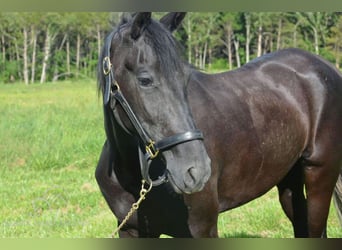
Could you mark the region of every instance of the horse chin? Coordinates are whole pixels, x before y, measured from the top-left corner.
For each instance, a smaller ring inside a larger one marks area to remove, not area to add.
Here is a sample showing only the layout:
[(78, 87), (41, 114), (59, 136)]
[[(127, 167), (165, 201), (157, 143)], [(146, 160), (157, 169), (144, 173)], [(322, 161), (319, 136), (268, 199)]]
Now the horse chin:
[(167, 174), (167, 181), (173, 189), (175, 193), (176, 192), (177, 194), (181, 194), (183, 193), (179, 187), (177, 186), (172, 177), (170, 173), (168, 171)]

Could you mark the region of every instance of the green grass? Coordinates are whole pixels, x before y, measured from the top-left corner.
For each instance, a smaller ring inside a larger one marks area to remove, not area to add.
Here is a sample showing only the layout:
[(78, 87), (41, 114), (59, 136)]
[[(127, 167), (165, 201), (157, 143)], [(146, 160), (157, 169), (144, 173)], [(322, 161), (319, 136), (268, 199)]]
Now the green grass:
[(114, 228), (115, 220), (111, 214), (100, 193), (94, 178), (94, 170), (105, 138), (103, 124), (101, 101), (97, 96), (95, 81), (80, 83), (65, 83), (25, 86), (21, 85), (0, 85), (0, 172), (1, 176), (0, 183), (1, 196), (0, 205), (0, 235), (4, 237), (107, 237)]
[[(258, 199), (256, 199), (245, 205), (222, 214), (219, 220), (219, 227), (220, 235), (223, 237), (256, 238), (262, 237), (269, 238), (293, 238), (293, 231), (292, 226), (282, 210), (278, 198), (276, 188), (273, 188), (270, 192)], [(332, 203), (328, 220), (328, 237), (333, 238), (342, 238), (342, 229), (338, 221), (334, 205)]]
[[(103, 122), (101, 100), (97, 95), (95, 80), (82, 82), (67, 82), (63, 83), (25, 86), (20, 84), (12, 85), (0, 85), (0, 237), (26, 238), (30, 237), (39, 238), (43, 237), (64, 238), (109, 237), (116, 226), (116, 221), (106, 204), (99, 190), (94, 177), (95, 169), (105, 136), (103, 128)], [(269, 194), (242, 207), (222, 214), (219, 219), (219, 232), (221, 237), (275, 237), (279, 238), (292, 237), (292, 227), (284, 215), (277, 200), (276, 191), (272, 190)], [(332, 207), (329, 219), (328, 233), (330, 237), (342, 237), (342, 230), (338, 223), (335, 211)]]

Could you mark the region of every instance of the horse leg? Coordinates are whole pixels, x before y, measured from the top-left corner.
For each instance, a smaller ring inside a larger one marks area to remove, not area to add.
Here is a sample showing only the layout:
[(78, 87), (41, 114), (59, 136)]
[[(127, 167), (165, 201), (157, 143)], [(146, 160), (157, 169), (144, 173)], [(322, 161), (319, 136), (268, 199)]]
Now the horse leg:
[(188, 209), (188, 224), (192, 237), (197, 238), (217, 238), (218, 236), (217, 224), (218, 218), (218, 201), (217, 194), (217, 190), (209, 187), (214, 185), (208, 183), (202, 191), (188, 195), (184, 195), (184, 201)]
[(305, 198), (303, 188), (303, 172), (302, 167), (300, 163), (296, 163), (294, 166), (282, 181), (278, 184), (278, 188), (279, 198), (281, 205), (285, 213), (291, 222), (293, 226), (294, 232), (295, 237), (308, 237), (307, 214), (306, 200)]
[(326, 237), (326, 225), (329, 212), (330, 204), (332, 195), (338, 175), (338, 171), (335, 164), (313, 164), (308, 165), (304, 168), (305, 178), (305, 183), (307, 199), (308, 221), (309, 237)]
[[(118, 181), (113, 171), (114, 157), (114, 151), (109, 144), (107, 140), (103, 147), (101, 155), (95, 172), (95, 176), (100, 189), (108, 205), (113, 213), (118, 219), (118, 225), (123, 219), (129, 210), (131, 206), (135, 201), (133, 196), (125, 191), (121, 186)], [(138, 237), (139, 233), (135, 226), (132, 225), (137, 225), (137, 216), (133, 215), (129, 221), (119, 232), (119, 237)]]
[(342, 227), (342, 169), (341, 171), (338, 180), (336, 184), (333, 197), (334, 197), (334, 202), (339, 220)]

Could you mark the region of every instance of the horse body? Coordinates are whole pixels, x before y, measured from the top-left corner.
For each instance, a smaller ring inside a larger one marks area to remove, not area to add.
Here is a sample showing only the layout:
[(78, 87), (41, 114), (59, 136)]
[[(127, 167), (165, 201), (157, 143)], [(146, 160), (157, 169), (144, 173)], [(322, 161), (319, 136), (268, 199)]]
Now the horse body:
[[(136, 112), (144, 127), (156, 132), (158, 138), (178, 130), (198, 127), (204, 134), (205, 153), (199, 140), (183, 143), (163, 153), (163, 157), (152, 161), (151, 170), (167, 167), (170, 171), (169, 182), (153, 188), (141, 205), (137, 213), (133, 215), (119, 232), (121, 237), (157, 237), (162, 234), (178, 237), (217, 237), (217, 214), (246, 203), (262, 195), (277, 185), (282, 208), (292, 223), (296, 237), (324, 237), (331, 197), (342, 163), (342, 132), (340, 128), (342, 121), (342, 78), (340, 73), (319, 57), (297, 49), (288, 49), (263, 56), (234, 71), (211, 75), (194, 70), (183, 64), (184, 70), (178, 70), (170, 80), (152, 67), (159, 65), (151, 48), (139, 47), (144, 40), (136, 40), (147, 32), (140, 25), (149, 25), (148, 15), (137, 15), (130, 30), (134, 49), (128, 49), (125, 35), (127, 30), (123, 31), (121, 40), (116, 41), (112, 59), (117, 81), (126, 85), (123, 90)], [(142, 175), (140, 171), (139, 148), (141, 142), (121, 108), (113, 105), (104, 105), (106, 139), (96, 171), (96, 179), (109, 206), (121, 223), (131, 206), (139, 197)], [(181, 21), (180, 15), (172, 14), (163, 18), (165, 27), (174, 29)], [(158, 78), (158, 86), (140, 88), (136, 87), (135, 75), (139, 79), (148, 80)], [(184, 118), (180, 103), (189, 104), (185, 108), (185, 120), (177, 124), (178, 114)], [(169, 110), (172, 120), (167, 120), (167, 109), (162, 113), (165, 103), (172, 106)], [(211, 161), (210, 177), (207, 182), (208, 171), (203, 167), (208, 166), (207, 154)], [(105, 83), (104, 76), (100, 73), (100, 86), (104, 89)], [(177, 91), (176, 99), (172, 99), (172, 91)], [(159, 117), (158, 123), (161, 127), (156, 126), (154, 120)], [(198, 190), (199, 185), (204, 185), (204, 189)], [(174, 193), (173, 188), (180, 194)]]
[[(316, 67), (328, 67), (324, 62), (312, 55), (299, 50), (290, 49), (275, 53), (256, 60), (235, 71), (213, 75), (209, 75), (198, 72), (194, 72), (188, 86), (189, 101), (195, 121), (199, 128), (204, 131), (207, 150), (212, 161), (212, 168), (217, 168), (220, 211), (232, 208), (247, 202), (263, 194), (282, 180), (297, 162), (304, 171), (304, 166), (321, 165), (323, 160), (318, 158), (320, 154), (324, 154), (320, 141), (321, 133), (327, 134), (329, 129), (339, 134), (338, 126), (341, 122), (341, 117), (335, 114), (341, 114), (342, 109), (338, 98), (342, 94), (340, 82), (335, 80), (341, 78), (335, 70), (324, 70), (324, 75), (318, 75)], [(341, 147), (341, 134), (329, 141), (330, 147)], [(324, 127), (325, 120), (327, 116), (331, 121), (329, 126)], [(339, 168), (340, 153), (333, 171)], [(328, 142), (324, 141), (324, 149), (329, 151)], [(328, 102), (338, 104), (332, 106)]]

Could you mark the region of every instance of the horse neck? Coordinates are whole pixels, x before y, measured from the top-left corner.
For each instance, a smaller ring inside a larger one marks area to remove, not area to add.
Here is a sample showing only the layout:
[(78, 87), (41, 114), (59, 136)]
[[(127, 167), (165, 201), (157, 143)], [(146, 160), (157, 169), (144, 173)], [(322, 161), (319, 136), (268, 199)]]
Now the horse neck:
[(128, 133), (122, 128), (118, 122), (111, 113), (105, 113), (105, 118), (107, 135), (107, 139), (111, 145), (112, 150), (114, 155), (114, 162), (113, 167), (119, 181), (124, 184), (128, 187), (131, 186), (132, 188), (137, 185), (140, 186), (141, 177), (140, 170), (138, 151), (138, 142), (136, 138), (132, 135)]

